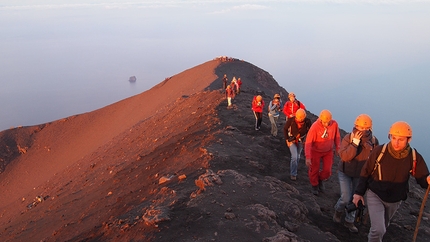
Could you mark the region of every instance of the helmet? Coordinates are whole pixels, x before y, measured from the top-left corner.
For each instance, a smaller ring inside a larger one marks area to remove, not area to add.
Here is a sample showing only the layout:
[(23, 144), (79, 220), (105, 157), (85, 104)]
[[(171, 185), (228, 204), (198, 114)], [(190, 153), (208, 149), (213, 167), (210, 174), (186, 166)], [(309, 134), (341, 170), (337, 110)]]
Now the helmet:
[(290, 92), (288, 96), (289, 97), (296, 97), (296, 95), (292, 92)]
[(259, 94), (256, 98), (256, 99), (259, 103), (262, 99), (262, 96), (260, 95)]
[(298, 120), (304, 120), (306, 117), (306, 112), (305, 110), (300, 108), (300, 109), (297, 110), (295, 115)]
[(229, 85), (227, 85), (227, 88), (231, 88), (231, 86)]
[(389, 135), (401, 136), (408, 137), (412, 137), (412, 129), (408, 123), (403, 121), (398, 121), (391, 125), (389, 132)]
[(355, 126), (359, 126), (367, 129), (371, 129), (372, 127), (372, 120), (370, 116), (366, 114), (360, 114), (356, 119), (354, 124)]
[(274, 98), (280, 98), (280, 94), (276, 94), (275, 93)]
[(332, 115), (330, 111), (325, 109), (326, 110), (322, 110), (320, 113), (319, 118), (322, 120), (320, 121), (327, 122), (328, 122), (332, 120)]

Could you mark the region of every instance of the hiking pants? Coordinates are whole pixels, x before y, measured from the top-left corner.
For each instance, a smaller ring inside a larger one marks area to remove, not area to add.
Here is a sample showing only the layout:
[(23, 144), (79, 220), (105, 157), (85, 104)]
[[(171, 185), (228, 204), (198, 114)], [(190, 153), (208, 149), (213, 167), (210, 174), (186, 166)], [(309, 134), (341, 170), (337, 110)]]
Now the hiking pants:
[(275, 116), (269, 113), (270, 114), (268, 114), (271, 125), (271, 133), (273, 136), (277, 136), (278, 128), (277, 130), (277, 125), (278, 117), (280, 116)]
[(370, 230), (368, 236), (368, 242), (381, 242), (392, 217), (393, 217), (395, 213), (401, 204), (401, 201), (393, 203), (384, 202), (373, 192), (369, 189), (367, 192), (367, 202), (368, 212), (370, 217), (371, 225)]
[[(316, 186), (319, 185), (319, 181), (323, 181), (328, 179), (331, 175), (331, 171), (333, 162), (333, 158), (334, 154), (333, 150), (331, 150), (327, 152), (320, 152), (312, 151), (311, 162), (308, 172), (309, 179), (312, 186)], [(322, 164), (321, 166), (321, 162), (322, 160)], [(319, 168), (321, 167), (322, 169)]]
[(263, 113), (261, 112), (255, 112), (254, 110), (254, 115), (256, 120), (255, 127), (256, 129), (260, 129), (260, 125), (261, 127)]
[(295, 143), (294, 141), (289, 148), (291, 154), (290, 171), (290, 175), (293, 176), (297, 176), (298, 161), (300, 160), (300, 156), (303, 149), (303, 143), (299, 141), (300, 142)]
[[(358, 184), (359, 180), (358, 176), (357, 178), (351, 177), (340, 171), (336, 171), (338, 172), (339, 183), (340, 187), (341, 195), (334, 207), (337, 212), (344, 212), (345, 210), (345, 206), (352, 201), (353, 196), (355, 189)], [(353, 211), (349, 213), (346, 213), (345, 220), (345, 221), (349, 223), (353, 223), (355, 219), (355, 212), (357, 211)]]

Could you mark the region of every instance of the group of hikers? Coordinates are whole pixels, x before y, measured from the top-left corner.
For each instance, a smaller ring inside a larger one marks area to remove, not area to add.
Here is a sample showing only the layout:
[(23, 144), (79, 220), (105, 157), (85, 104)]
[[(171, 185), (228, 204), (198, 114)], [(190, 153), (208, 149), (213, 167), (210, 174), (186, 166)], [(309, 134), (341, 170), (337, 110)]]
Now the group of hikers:
[[(372, 131), (372, 118), (366, 114), (361, 114), (356, 117), (352, 131), (348, 133), (341, 139), (338, 124), (333, 118), (331, 112), (326, 109), (321, 111), (316, 121), (312, 123), (310, 119), (306, 117), (306, 110), (305, 105), (296, 99), (296, 95), (290, 91), (287, 102), (283, 105), (279, 94), (275, 94), (267, 107), (268, 116), (271, 124), (271, 135), (276, 137), (278, 132), (277, 125), (281, 112), (285, 114), (286, 120), (283, 130), (285, 141), (291, 153), (290, 168), (290, 179), (296, 182), (298, 164), (302, 150), (304, 149), (305, 163), (308, 168), (308, 176), (311, 186), (311, 191), (315, 196), (325, 191), (324, 182), (331, 178), (334, 155), (338, 155), (340, 159), (337, 171), (340, 188), (340, 197), (334, 206), (335, 211), (333, 217), (334, 222), (343, 224), (350, 232), (357, 233), (359, 229), (354, 225), (357, 209), (366, 205), (372, 226), (368, 234), (368, 241), (381, 241), (392, 218), (399, 207), (402, 201), (406, 200), (409, 189), (409, 175), (413, 176), (422, 188), (427, 188), (430, 183), (430, 177), (428, 168), (422, 156), (409, 144), (412, 138), (412, 128), (407, 122), (399, 121), (392, 124), (388, 132), (389, 142), (381, 146)], [(252, 108), (255, 118), (255, 130), (260, 130), (265, 107), (265, 103), (261, 95), (255, 95), (252, 101)]]

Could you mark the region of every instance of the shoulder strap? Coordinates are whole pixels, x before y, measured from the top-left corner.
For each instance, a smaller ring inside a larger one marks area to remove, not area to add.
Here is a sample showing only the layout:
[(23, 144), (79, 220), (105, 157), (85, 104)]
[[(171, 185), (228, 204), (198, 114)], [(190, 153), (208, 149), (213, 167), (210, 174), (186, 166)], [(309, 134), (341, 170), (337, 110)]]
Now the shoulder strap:
[(378, 176), (379, 180), (382, 180), (382, 175), (380, 165), (380, 161), (382, 158), (385, 152), (387, 144), (384, 144), (380, 153), (377, 158), (375, 162), (375, 166), (371, 174), (373, 174), (374, 173), (377, 168), (378, 170)]
[(416, 166), (417, 162), (416, 157), (416, 151), (415, 149), (411, 147), (412, 151), (412, 158), (413, 160), (411, 170), (410, 172), (412, 176), (415, 176), (416, 170)]

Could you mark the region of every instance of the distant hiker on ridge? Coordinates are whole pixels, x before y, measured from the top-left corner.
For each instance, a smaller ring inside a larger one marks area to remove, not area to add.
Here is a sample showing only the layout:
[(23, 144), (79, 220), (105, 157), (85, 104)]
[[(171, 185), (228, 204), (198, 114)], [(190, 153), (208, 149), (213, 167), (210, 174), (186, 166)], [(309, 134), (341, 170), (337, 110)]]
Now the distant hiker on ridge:
[[(348, 133), (342, 140), (339, 151), (340, 161), (338, 165), (338, 174), (340, 189), (340, 197), (334, 207), (335, 209), (333, 221), (337, 223), (341, 223), (342, 215), (345, 211), (347, 205), (352, 203), (352, 199), (356, 186), (357, 188), (361, 170), (375, 146), (379, 145), (378, 141), (372, 133), (372, 120), (370, 116), (366, 114), (360, 114), (356, 119), (351, 133)], [(358, 233), (358, 229), (354, 224), (356, 214), (356, 210), (350, 212), (346, 212), (344, 226), (348, 228), (350, 232)]]
[(223, 84), (223, 90), (225, 91), (227, 87), (227, 85), (228, 79), (226, 74), (224, 74), (224, 76), (222, 80)]
[(305, 141), (305, 138), (312, 124), (310, 119), (306, 117), (306, 111), (303, 109), (298, 109), (295, 118), (288, 119), (285, 125), (283, 130), (286, 143), (290, 150), (291, 155), (290, 170), (290, 179), (294, 181), (297, 179), (297, 174), (298, 162), (300, 159), (300, 155), (303, 149), (303, 145)]
[(235, 76), (234, 76), (230, 84), (231, 87), (235, 95), (236, 95), (237, 89), (237, 80)]
[(281, 109), (280, 95), (279, 94), (275, 94), (273, 100), (271, 101), (270, 102), (268, 106), (268, 116), (271, 123), (271, 132), (272, 136), (276, 137), (277, 135), (278, 130), (277, 127), (277, 121), (279, 117), (279, 113)]
[(240, 92), (241, 87), (242, 83), (240, 76), (237, 80), (237, 94), (241, 93)]
[(233, 90), (232, 89), (230, 85), (228, 85), (226, 89), (226, 94), (228, 103), (228, 107), (231, 107), (232, 105), (232, 99), (234, 96)]
[[(327, 180), (331, 175), (334, 153), (335, 150), (337, 154), (340, 148), (340, 134), (337, 122), (332, 119), (332, 113), (328, 110), (322, 110), (320, 113), (319, 118), (314, 122), (309, 130), (305, 143), (305, 147), (306, 165), (309, 169), (308, 170), (309, 179), (312, 186), (312, 193), (318, 196), (318, 192), (324, 192), (324, 186), (323, 181)], [(322, 171), (320, 168), (321, 162), (322, 160)]]
[(255, 126), (255, 130), (260, 130), (261, 125), (262, 121), (263, 114), (264, 100), (263, 100), (261, 95), (256, 95), (258, 96), (254, 96), (252, 103), (252, 108), (256, 121)]
[[(409, 144), (412, 137), (412, 129), (409, 124), (403, 121), (398, 121), (391, 125), (388, 133), (389, 143), (375, 147), (369, 158), (364, 165), (361, 171), (358, 185), (353, 196), (353, 202), (357, 207), (360, 200), (368, 209), (368, 213), (370, 217), (371, 225), (368, 235), (368, 242), (378, 241), (382, 241), (391, 220), (403, 201), (406, 200), (409, 190), (409, 179), (412, 174), (416, 181), (422, 188), (428, 188), (430, 181), (429, 171), (425, 161), (421, 155), (413, 148)], [(367, 203), (366, 205), (363, 196), (367, 194)]]
[(289, 100), (289, 101), (286, 102), (283, 108), (283, 112), (285, 115), (287, 120), (294, 117), (296, 112), (299, 108), (306, 110), (306, 109), (305, 105), (296, 99), (296, 95), (292, 92), (290, 92), (288, 96)]

